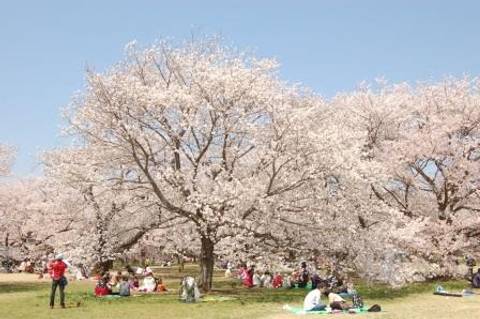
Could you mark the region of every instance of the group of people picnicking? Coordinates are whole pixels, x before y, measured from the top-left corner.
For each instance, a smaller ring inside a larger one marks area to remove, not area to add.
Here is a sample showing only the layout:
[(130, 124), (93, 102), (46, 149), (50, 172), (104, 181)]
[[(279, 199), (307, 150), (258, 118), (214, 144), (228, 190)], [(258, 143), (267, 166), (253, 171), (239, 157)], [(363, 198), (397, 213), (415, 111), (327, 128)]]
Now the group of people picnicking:
[[(273, 288), (311, 288), (304, 300), (304, 311), (319, 311), (326, 310), (328, 306), (330, 311), (355, 311), (364, 308), (363, 300), (357, 292), (352, 282), (347, 279), (345, 280), (337, 273), (334, 270), (322, 278), (318, 272), (314, 270), (310, 270), (306, 262), (302, 262), (299, 268), (295, 269), (289, 274), (283, 275), (279, 272), (275, 272), (273, 276), (270, 271), (261, 272), (255, 269), (255, 264), (248, 267), (244, 264), (238, 269), (237, 276), (245, 287), (252, 288), (256, 287)], [(365, 311), (380, 311), (380, 306), (374, 305)], [(231, 267), (227, 266), (226, 277), (232, 277), (232, 272)], [(325, 302), (322, 301), (322, 295), (325, 299)], [(351, 302), (346, 301), (351, 299)]]
[[(364, 304), (354, 287), (353, 283), (347, 279), (343, 280), (339, 274), (333, 271), (322, 278), (316, 270), (310, 270), (306, 263), (302, 261), (301, 266), (289, 274), (283, 275), (279, 272), (262, 271), (256, 270), (253, 264), (248, 267), (244, 264), (237, 270), (237, 277), (246, 288), (258, 287), (271, 288), (312, 288), (304, 300), (304, 311), (321, 311), (329, 307), (331, 311), (347, 311), (364, 308)], [(97, 282), (94, 291), (95, 296), (100, 297), (111, 295), (127, 297), (134, 293), (145, 293), (166, 292), (167, 288), (161, 278), (155, 276), (152, 269), (148, 265), (144, 268), (127, 266), (124, 271), (119, 271), (112, 275), (108, 271), (96, 277)], [(70, 265), (64, 259), (62, 254), (57, 254), (54, 259), (45, 264), (45, 268), (52, 280), (50, 300), (50, 308), (54, 307), (56, 291), (59, 290), (61, 307), (65, 308), (65, 295), (64, 290), (68, 283), (65, 273)], [(195, 302), (201, 297), (194, 278), (187, 276), (182, 279), (180, 291), (181, 298), (187, 302)], [(466, 262), (469, 268), (469, 278), (473, 288), (480, 288), (480, 267), (475, 274), (472, 269), (476, 264), (473, 259)], [(233, 277), (234, 273), (232, 263), (227, 263), (225, 277)], [(25, 264), (20, 266), (23, 271), (31, 270), (27, 260), (25, 260)], [(373, 311), (379, 311), (380, 307), (374, 304)], [(351, 298), (351, 302), (346, 301)]]
[[(343, 286), (343, 281), (340, 275), (334, 271), (322, 278), (317, 271), (310, 270), (306, 262), (302, 262), (299, 268), (293, 270), (291, 273), (282, 275), (282, 272), (272, 272), (268, 270), (261, 272), (253, 264), (248, 267), (244, 264), (237, 270), (237, 278), (239, 278), (244, 286), (250, 288), (256, 287), (273, 288), (305, 288), (311, 283), (311, 288), (314, 289), (322, 282), (331, 288)], [(232, 277), (233, 273), (229, 264), (225, 273), (225, 277)]]
[(97, 281), (94, 292), (96, 297), (101, 297), (109, 295), (117, 295), (125, 297), (130, 296), (132, 292), (147, 293), (162, 292), (166, 292), (167, 288), (162, 279), (154, 276), (152, 269), (148, 266), (143, 269), (138, 267), (136, 271), (131, 266), (126, 266), (124, 272), (118, 271), (112, 276), (109, 272), (105, 272), (101, 275), (97, 277)]
[[(114, 295), (123, 297), (127, 297), (134, 293), (143, 293), (166, 292), (167, 288), (162, 279), (155, 277), (151, 268), (147, 266), (146, 268), (138, 268), (135, 271), (131, 266), (126, 266), (124, 272), (118, 271), (113, 276), (108, 272), (104, 272), (103, 274), (96, 277), (97, 281), (94, 290), (95, 297), (102, 297), (110, 295)], [(60, 306), (65, 309), (65, 288), (69, 282), (65, 274), (68, 268), (71, 268), (70, 264), (65, 261), (62, 254), (58, 254), (46, 264), (46, 271), (50, 276), (52, 280), (52, 284), (50, 298), (50, 307), (54, 308), (56, 293), (57, 289), (59, 290), (60, 300)], [(85, 279), (82, 274), (81, 278), (76, 274), (77, 279)]]

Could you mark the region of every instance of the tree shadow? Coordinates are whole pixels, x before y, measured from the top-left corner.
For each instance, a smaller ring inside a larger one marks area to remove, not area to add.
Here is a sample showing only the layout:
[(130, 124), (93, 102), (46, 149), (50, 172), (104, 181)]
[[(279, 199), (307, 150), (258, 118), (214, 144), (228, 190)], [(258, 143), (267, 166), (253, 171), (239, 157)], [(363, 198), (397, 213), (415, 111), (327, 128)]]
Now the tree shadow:
[(27, 292), (43, 290), (49, 287), (49, 283), (0, 283), (0, 294), (11, 293), (23, 292)]

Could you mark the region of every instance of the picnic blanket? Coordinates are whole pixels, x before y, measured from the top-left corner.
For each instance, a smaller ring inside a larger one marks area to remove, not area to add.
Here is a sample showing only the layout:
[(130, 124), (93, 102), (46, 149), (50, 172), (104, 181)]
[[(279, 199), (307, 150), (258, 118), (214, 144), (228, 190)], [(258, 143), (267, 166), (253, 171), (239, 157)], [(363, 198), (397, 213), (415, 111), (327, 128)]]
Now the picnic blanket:
[(466, 296), (464, 297), (470, 296), (474, 296), (475, 294), (473, 291), (466, 289), (459, 293), (446, 291), (442, 286), (438, 286), (435, 288), (434, 295), (437, 295), (451, 297), (461, 297)]
[(201, 301), (206, 302), (215, 302), (228, 301), (235, 300), (238, 298), (226, 296), (206, 296), (202, 298)]
[(283, 309), (297, 315), (314, 314), (323, 314), (342, 313), (346, 313), (346, 314), (350, 313), (355, 314), (362, 313), (366, 313), (368, 308), (368, 306), (364, 306), (363, 308), (352, 309), (348, 311), (332, 311), (330, 307), (328, 307), (324, 310), (318, 311), (306, 311), (301, 307), (294, 307), (289, 305), (285, 305), (284, 304)]

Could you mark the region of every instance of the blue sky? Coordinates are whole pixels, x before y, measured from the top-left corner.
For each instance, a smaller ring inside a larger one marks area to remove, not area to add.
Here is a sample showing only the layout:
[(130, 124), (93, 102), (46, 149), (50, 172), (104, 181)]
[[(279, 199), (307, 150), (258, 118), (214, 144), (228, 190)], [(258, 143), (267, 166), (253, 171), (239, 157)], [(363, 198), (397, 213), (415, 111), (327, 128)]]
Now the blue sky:
[(447, 75), (461, 76), (465, 73), (476, 77), (480, 72), (480, 18), (480, 1), (407, 1), (381, 1), (335, 0), (326, 1), (276, 0), (211, 1), (207, 0), (175, 1), (100, 1), (25, 1), (3, 1), (0, 10), (0, 142), (18, 146), (18, 157), (13, 173), (23, 176), (38, 174), (40, 170), (36, 156), (39, 151), (60, 145), (59, 130), (61, 123), (59, 108), (66, 105), (74, 92), (82, 88), (86, 65), (101, 71), (121, 58), (125, 44), (134, 39), (144, 46), (164, 37), (180, 39), (190, 36), (191, 32), (209, 34), (221, 34), (237, 47), (253, 49), (259, 56), (274, 56), (281, 62), (283, 78), (293, 82), (301, 82), (328, 98), (339, 91), (351, 90), (361, 81), (372, 81), (381, 75), (392, 82), (407, 81), (411, 82), (438, 80)]

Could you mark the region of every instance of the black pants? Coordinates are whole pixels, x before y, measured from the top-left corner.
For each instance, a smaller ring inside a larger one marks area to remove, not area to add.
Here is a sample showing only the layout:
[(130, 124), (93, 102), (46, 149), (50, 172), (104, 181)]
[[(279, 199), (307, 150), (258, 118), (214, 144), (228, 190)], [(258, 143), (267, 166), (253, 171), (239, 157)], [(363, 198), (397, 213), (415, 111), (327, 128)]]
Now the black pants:
[(57, 286), (59, 287), (60, 295), (60, 303), (63, 308), (65, 305), (65, 296), (64, 289), (65, 287), (62, 279), (58, 279), (60, 280), (52, 280), (52, 284), (50, 298), (50, 306), (53, 307), (54, 305), (55, 298)]

